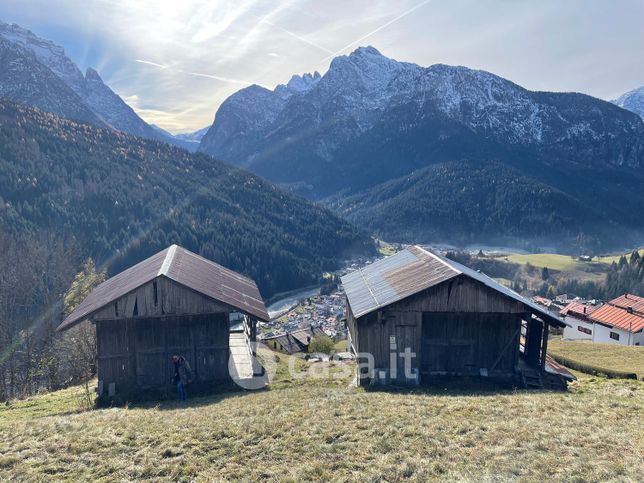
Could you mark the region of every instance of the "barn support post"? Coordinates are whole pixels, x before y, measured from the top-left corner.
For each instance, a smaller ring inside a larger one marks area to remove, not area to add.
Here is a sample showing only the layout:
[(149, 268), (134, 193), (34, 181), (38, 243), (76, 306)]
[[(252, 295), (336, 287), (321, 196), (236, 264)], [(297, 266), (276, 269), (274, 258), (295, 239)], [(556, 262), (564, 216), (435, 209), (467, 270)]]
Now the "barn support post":
[(539, 368), (541, 364), (541, 356), (543, 340), (544, 324), (542, 321), (532, 316), (528, 324), (527, 336), (525, 350), (525, 359), (528, 364), (529, 365), (535, 368)]
[(91, 319), (91, 323), (94, 325), (96, 337), (96, 357), (95, 359), (96, 363), (97, 385), (97, 395), (99, 398), (103, 396), (103, 370), (100, 359), (102, 354), (102, 347), (100, 328), (100, 323)]
[(543, 322), (542, 341), (540, 366), (542, 371), (545, 369), (546, 358), (547, 352), (547, 348), (549, 332), (549, 326), (544, 320)]
[(532, 314), (531, 312), (526, 312), (522, 315), (521, 326), (522, 330), (521, 334), (523, 337), (523, 341), (520, 340), (520, 348), (523, 347), (523, 355), (525, 356), (527, 352), (527, 343), (529, 339), (529, 333)]

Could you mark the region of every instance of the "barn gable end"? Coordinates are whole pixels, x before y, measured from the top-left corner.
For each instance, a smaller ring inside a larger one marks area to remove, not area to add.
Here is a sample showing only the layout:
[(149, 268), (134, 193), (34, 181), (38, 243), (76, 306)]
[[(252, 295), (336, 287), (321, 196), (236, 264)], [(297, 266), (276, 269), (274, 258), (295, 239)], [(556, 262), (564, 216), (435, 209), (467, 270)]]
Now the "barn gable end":
[(219, 313), (231, 311), (231, 307), (207, 297), (164, 277), (159, 277), (110, 303), (93, 314), (91, 318), (96, 321), (103, 320), (115, 320), (135, 318), (176, 316), (174, 315), (193, 314)]

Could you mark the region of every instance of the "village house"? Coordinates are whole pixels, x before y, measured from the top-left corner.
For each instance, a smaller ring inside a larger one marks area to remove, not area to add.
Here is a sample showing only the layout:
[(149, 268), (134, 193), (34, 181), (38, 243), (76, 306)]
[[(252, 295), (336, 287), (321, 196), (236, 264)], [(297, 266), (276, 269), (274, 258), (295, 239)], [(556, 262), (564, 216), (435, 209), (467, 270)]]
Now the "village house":
[(216, 385), (236, 379), (251, 378), (262, 371), (254, 362), (251, 343), (256, 339), (256, 321), (269, 321), (266, 308), (254, 281), (178, 246), (172, 246), (112, 277), (95, 288), (63, 322), (57, 330), (66, 330), (87, 319), (96, 325), (98, 372), (98, 396), (126, 400), (138, 398), (144, 393), (165, 396), (172, 393), (173, 365), (171, 358), (174, 354), (184, 356), (192, 369), (194, 382), (191, 390), (207, 391)]
[(560, 311), (560, 315), (565, 318), (568, 325), (564, 330), (563, 338), (567, 340), (585, 340), (593, 342), (628, 345), (644, 345), (644, 298), (629, 294), (625, 294), (601, 305), (576, 301), (571, 302)]
[(568, 340), (588, 340), (592, 341), (595, 334), (594, 322), (590, 318), (591, 314), (601, 306), (579, 301), (573, 301), (566, 305), (559, 313), (569, 325), (564, 328), (563, 339)]
[(590, 321), (594, 322), (593, 337), (593, 342), (609, 343), (627, 345), (644, 345), (644, 297), (640, 297), (632, 294), (624, 294), (606, 303), (590, 315)]
[(555, 296), (554, 302), (558, 304), (565, 305), (571, 301), (575, 299), (575, 297), (568, 294), (560, 294)]
[(358, 382), (362, 384), (413, 383), (429, 383), (444, 376), (482, 377), (529, 387), (565, 387), (566, 382), (575, 378), (570, 373), (547, 357), (548, 327), (562, 328), (567, 325), (554, 314), (480, 273), (417, 246), (411, 246), (401, 252), (341, 277), (346, 294), (349, 346), (358, 358)]
[(308, 352), (308, 348), (311, 342), (314, 337), (326, 335), (324, 331), (320, 328), (315, 326), (310, 326), (282, 334), (262, 337), (260, 340), (270, 348), (289, 354), (304, 353)]
[(532, 296), (532, 301), (547, 308), (551, 307), (553, 301), (545, 297), (539, 296)]

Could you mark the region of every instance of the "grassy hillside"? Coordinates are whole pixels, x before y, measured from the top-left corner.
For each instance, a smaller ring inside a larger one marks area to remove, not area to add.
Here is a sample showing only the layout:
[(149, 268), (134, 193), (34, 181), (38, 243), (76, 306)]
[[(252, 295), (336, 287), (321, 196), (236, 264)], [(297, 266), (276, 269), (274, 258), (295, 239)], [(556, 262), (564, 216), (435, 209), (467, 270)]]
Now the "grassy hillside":
[[(594, 262), (582, 262), (570, 256), (557, 254), (543, 253), (538, 254), (512, 254), (505, 256), (499, 259), (520, 265), (531, 265), (540, 269), (546, 266), (555, 275), (559, 278), (573, 279), (586, 282), (599, 282), (604, 279), (610, 265), (610, 263)], [(538, 279), (536, 282), (541, 283)]]
[(628, 372), (637, 374), (639, 379), (644, 378), (644, 347), (630, 346), (573, 341), (553, 340), (548, 343), (549, 352), (581, 363), (616, 371)]
[[(594, 258), (592, 262), (582, 262), (571, 256), (551, 253), (541, 253), (537, 254), (510, 254), (501, 258), (514, 263), (523, 264), (529, 263), (538, 267), (547, 267), (551, 269), (563, 271), (580, 271), (589, 272), (596, 265), (609, 265), (614, 262), (617, 263), (622, 255), (614, 255), (602, 256)], [(640, 255), (644, 255), (644, 249), (639, 250)], [(625, 255), (630, 255), (630, 252)]]
[(566, 393), (555, 392), (474, 390), (466, 392), (440, 387), (424, 392), (371, 392), (349, 386), (349, 376), (326, 380), (288, 378), (281, 363), (278, 381), (270, 391), (227, 394), (190, 400), (185, 407), (172, 401), (135, 407), (76, 412), (81, 389), (75, 388), (0, 407), (0, 478), (89, 480), (142, 479), (177, 481), (228, 479), (318, 480), (431, 479), (501, 480), (519, 478), (530, 481), (560, 479), (582, 481), (641, 480), (641, 449), (644, 445), (644, 426), (632, 423), (643, 416), (644, 382), (583, 378)]
[[(471, 257), (470, 264), (474, 264), (485, 272), (496, 278), (512, 278), (518, 275), (527, 281), (529, 289), (536, 290), (545, 282), (542, 278), (542, 268), (547, 267), (551, 278), (547, 283), (553, 285), (570, 279), (580, 284), (595, 283), (594, 290), (587, 288), (579, 293), (573, 288), (558, 285), (557, 289), (562, 292), (569, 290), (576, 294), (589, 297), (599, 297), (612, 298), (626, 291), (636, 293), (637, 283), (634, 277), (616, 286), (609, 287), (608, 293), (600, 292), (598, 285), (604, 285), (607, 275), (611, 270), (613, 262), (617, 263), (622, 255), (611, 255), (596, 257), (590, 262), (581, 261), (576, 257), (552, 253), (519, 254), (515, 253), (493, 253), (478, 257)], [(632, 252), (626, 252), (625, 256), (628, 261)], [(639, 249), (640, 255), (644, 255), (644, 249)], [(630, 275), (635, 275), (636, 270)]]

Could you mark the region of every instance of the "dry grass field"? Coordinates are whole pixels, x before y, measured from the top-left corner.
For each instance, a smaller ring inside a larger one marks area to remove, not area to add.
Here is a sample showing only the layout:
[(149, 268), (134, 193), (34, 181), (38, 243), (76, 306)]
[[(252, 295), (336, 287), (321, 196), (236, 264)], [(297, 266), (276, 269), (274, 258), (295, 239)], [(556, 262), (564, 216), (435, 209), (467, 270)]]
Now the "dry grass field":
[[(190, 399), (185, 406), (174, 402), (95, 410), (79, 410), (81, 388), (73, 388), (0, 407), (0, 479), (92, 481), (133, 480), (199, 481), (253, 479), (301, 481), (316, 480), (440, 480), (499, 481), (514, 479), (529, 481), (644, 481), (644, 425), (632, 423), (644, 420), (644, 386), (642, 382), (583, 377), (566, 393), (480, 389), (466, 391), (437, 387), (423, 391), (376, 392), (350, 386), (350, 376), (322, 380), (309, 377), (289, 377), (281, 360), (277, 383), (269, 390)], [(302, 362), (296, 366), (302, 376), (316, 371)]]
[(575, 341), (555, 340), (551, 340), (548, 344), (548, 349), (550, 353), (561, 356), (579, 362), (611, 370), (636, 373), (639, 379), (644, 378), (644, 347), (640, 346), (625, 346), (614, 344), (605, 344)]

